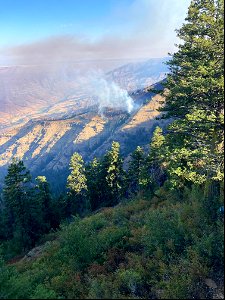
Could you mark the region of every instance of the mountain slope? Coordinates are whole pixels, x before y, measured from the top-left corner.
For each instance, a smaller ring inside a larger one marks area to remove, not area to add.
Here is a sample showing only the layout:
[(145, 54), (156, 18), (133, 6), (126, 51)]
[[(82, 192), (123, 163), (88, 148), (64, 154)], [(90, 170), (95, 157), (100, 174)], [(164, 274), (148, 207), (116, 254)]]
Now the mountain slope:
[(131, 94), (138, 109), (131, 115), (124, 111), (113, 109), (106, 109), (103, 115), (99, 115), (97, 107), (85, 109), (74, 115), (67, 118), (59, 119), (45, 119), (43, 118), (29, 121), (25, 126), (18, 126), (4, 133), (0, 134), (0, 167), (1, 173), (0, 181), (2, 182), (5, 175), (7, 167), (13, 157), (23, 159), (26, 165), (34, 175), (46, 175), (51, 183), (57, 176), (59, 185), (61, 183), (65, 184), (70, 159), (73, 153), (77, 151), (87, 160), (102, 156), (110, 147), (113, 140), (120, 142), (122, 154), (127, 157), (138, 145), (144, 146), (147, 145), (154, 129), (159, 123), (163, 127), (163, 122), (156, 119), (159, 114), (157, 110), (160, 106), (163, 99), (160, 95), (155, 95), (147, 89)]
[[(82, 72), (72, 66), (59, 69), (51, 69), (47, 70), (36, 66), (32, 67), (23, 66), (19, 67), (0, 68), (0, 187), (2, 186), (7, 167), (13, 157), (23, 159), (26, 165), (31, 171), (33, 175), (46, 175), (51, 183), (56, 175), (59, 183), (59, 188), (64, 186), (70, 158), (75, 151), (79, 152), (86, 160), (103, 155), (110, 147), (113, 140), (120, 141), (122, 153), (126, 158), (138, 145), (147, 145), (150, 139), (152, 131), (159, 122), (156, 118), (159, 114), (157, 110), (162, 99), (160, 96), (153, 97), (153, 93), (149, 92), (146, 86), (150, 82), (155, 84), (158, 79), (165, 78), (167, 68), (164, 64), (166, 59), (152, 59), (146, 62), (130, 63), (111, 71), (104, 75), (94, 72)], [(134, 102), (134, 110), (130, 116), (123, 108), (118, 108), (122, 102), (126, 103), (127, 95), (127, 90)], [(102, 103), (98, 102), (98, 93), (100, 93)], [(113, 103), (114, 99), (121, 102)]]
[(131, 92), (135, 92), (136, 90), (143, 89), (154, 84), (163, 80), (168, 72), (168, 68), (166, 63), (170, 58), (160, 58), (158, 59), (152, 59), (142, 62), (134, 63), (130, 63), (123, 66), (112, 71), (107, 74), (107, 78), (115, 82), (122, 88)]
[[(51, 234), (44, 238), (50, 241), (33, 249), (22, 259), (16, 262), (15, 258), (8, 262), (8, 266), (1, 266), (0, 284), (0, 295), (2, 299), (208, 299), (223, 299), (223, 278), (218, 276), (222, 270), (223, 253), (221, 239), (223, 232), (222, 222), (216, 230), (206, 222), (202, 222), (202, 207), (193, 202), (193, 194), (186, 194), (185, 201), (176, 202), (172, 193), (162, 189), (158, 193), (162, 199), (154, 198), (136, 199), (112, 208), (103, 208), (96, 213), (82, 219), (77, 217), (68, 225), (62, 226), (60, 231)], [(216, 249), (215, 253), (212, 254), (211, 249)], [(207, 245), (203, 252), (202, 245)], [(193, 218), (190, 223), (190, 214)], [(212, 236), (212, 231), (217, 233)]]
[(99, 76), (105, 77), (108, 81), (117, 83), (122, 88), (130, 92), (135, 89), (130, 89), (130, 84), (137, 89), (142, 88), (155, 83), (164, 78), (168, 68), (163, 64), (165, 59), (156, 60), (152, 59), (145, 63), (141, 62), (131, 63), (104, 74), (105, 71), (99, 72), (92, 68), (81, 64), (73, 64), (65, 66), (29, 66), (7, 67), (0, 67), (0, 132), (17, 124), (24, 124), (31, 119), (43, 117), (47, 118), (54, 117), (58, 118), (76, 112), (80, 109), (88, 107), (93, 104), (95, 100), (88, 90), (88, 88), (94, 79), (99, 79)]

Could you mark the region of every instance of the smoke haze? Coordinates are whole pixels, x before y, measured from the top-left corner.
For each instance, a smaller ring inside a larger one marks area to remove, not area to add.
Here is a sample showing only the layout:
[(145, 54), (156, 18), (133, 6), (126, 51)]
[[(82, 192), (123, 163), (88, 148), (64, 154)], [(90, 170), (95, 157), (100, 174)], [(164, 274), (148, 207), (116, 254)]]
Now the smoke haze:
[(123, 110), (130, 114), (134, 110), (135, 106), (133, 100), (129, 95), (127, 91), (123, 89), (115, 82), (106, 78), (105, 74), (101, 70), (95, 71), (97, 70), (88, 71), (82, 75), (77, 78), (77, 83), (81, 86), (85, 86), (85, 91), (90, 97), (90, 101), (89, 105), (98, 105), (99, 113), (103, 115), (105, 108), (111, 108)]
[(126, 111), (130, 114), (133, 110), (134, 108), (134, 104), (133, 99), (129, 96), (127, 91), (122, 89), (114, 82), (109, 82), (105, 79), (96, 77), (96, 79), (95, 77), (91, 83), (92, 93), (92, 95), (96, 98), (99, 108), (100, 113), (104, 113), (104, 108), (108, 108), (121, 109)]
[[(21, 65), (22, 64), (54, 64), (60, 62), (89, 61), (94, 60), (121, 59), (130, 59), (160, 57), (167, 56), (168, 52), (175, 51), (176, 34), (174, 30), (180, 27), (186, 15), (186, 10), (191, 0), (157, 0), (157, 6), (154, 0), (136, 0), (126, 7), (123, 1), (118, 1), (113, 9), (108, 16), (105, 16), (98, 25), (100, 33), (97, 37), (86, 32), (74, 33), (56, 33), (51, 36), (46, 36), (39, 40), (21, 43), (16, 45), (0, 47), (0, 63)], [(66, 28), (66, 24), (61, 24)]]

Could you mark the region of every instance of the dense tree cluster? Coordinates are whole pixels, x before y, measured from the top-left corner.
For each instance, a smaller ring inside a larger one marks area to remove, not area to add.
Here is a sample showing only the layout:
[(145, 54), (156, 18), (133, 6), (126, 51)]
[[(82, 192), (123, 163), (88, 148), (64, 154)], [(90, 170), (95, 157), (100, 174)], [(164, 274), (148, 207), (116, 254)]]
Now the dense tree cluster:
[(162, 109), (165, 118), (174, 118), (174, 122), (169, 127), (169, 133), (167, 136), (167, 146), (165, 155), (168, 157), (167, 163), (167, 167), (174, 183), (178, 186), (189, 182), (202, 184), (207, 181), (222, 181), (224, 162), (223, 158), (224, 144), (224, 33), (224, 2), (221, 0), (197, 0), (191, 2), (186, 20), (186, 22), (178, 32), (178, 37), (184, 42), (178, 46), (178, 50), (168, 63), (170, 70), (166, 85), (167, 91), (166, 101), (165, 105)]
[(56, 228), (59, 224), (56, 211), (57, 204), (53, 201), (48, 183), (44, 176), (40, 176), (36, 178), (35, 183), (32, 182), (30, 173), (26, 169), (22, 161), (14, 160), (8, 169), (8, 174), (5, 179), (5, 186), (3, 190), (3, 207), (0, 214), (1, 220), (0, 237), (1, 241), (6, 241), (6, 247), (11, 255), (25, 251), (35, 246), (35, 244), (42, 235), (48, 232), (52, 228)]
[(99, 160), (97, 158), (86, 164), (79, 153), (74, 153), (70, 162), (70, 174), (67, 180), (67, 194), (63, 195), (58, 198), (51, 195), (49, 184), (45, 176), (38, 176), (33, 183), (30, 174), (26, 169), (22, 161), (18, 160), (13, 161), (8, 170), (8, 174), (5, 179), (5, 187), (3, 191), (3, 201), (4, 205), (1, 214), (1, 220), (2, 226), (0, 230), (0, 237), (2, 241), (6, 241), (7, 247), (11, 247), (18, 252), (25, 251), (35, 246), (35, 243), (39, 240), (41, 236), (47, 233), (52, 229), (56, 229), (62, 220), (70, 220), (72, 216), (78, 215), (83, 217), (89, 213), (103, 207), (115, 206), (124, 198), (130, 198), (134, 195), (142, 190), (154, 190), (161, 185), (159, 183), (160, 176), (157, 175), (157, 184), (154, 184), (155, 180), (153, 177), (157, 168), (161, 168), (157, 165), (159, 159), (154, 149), (162, 147), (161, 138), (162, 140), (161, 129), (157, 127), (153, 137), (153, 144), (155, 145), (147, 156), (141, 147), (137, 147), (136, 151), (131, 155), (128, 169), (126, 172), (123, 167), (123, 160), (120, 153), (120, 146), (118, 142), (113, 142), (110, 150)]

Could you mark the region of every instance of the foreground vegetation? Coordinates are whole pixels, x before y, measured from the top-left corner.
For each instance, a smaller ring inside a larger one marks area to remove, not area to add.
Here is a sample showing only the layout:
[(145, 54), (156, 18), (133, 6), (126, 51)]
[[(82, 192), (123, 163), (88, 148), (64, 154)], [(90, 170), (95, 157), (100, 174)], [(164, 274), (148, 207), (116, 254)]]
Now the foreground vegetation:
[(157, 198), (147, 199), (143, 196), (139, 196), (136, 200), (121, 204), (114, 208), (104, 208), (101, 212), (82, 219), (76, 217), (70, 225), (63, 225), (60, 232), (54, 233), (54, 241), (46, 243), (42, 248), (43, 253), (34, 259), (28, 257), (12, 266), (2, 267), (0, 277), (0, 297), (6, 299), (22, 298), (43, 299), (66, 298), (73, 299), (158, 298), (180, 299), (197, 298), (212, 298), (212, 290), (206, 284), (207, 277), (219, 283), (223, 278), (223, 221), (219, 211), (216, 212), (218, 218), (212, 225), (205, 213), (205, 206), (201, 189), (186, 190), (185, 201), (177, 201), (177, 197), (163, 187), (159, 192), (161, 200)]
[[(166, 98), (165, 104), (162, 108), (163, 117), (172, 120), (165, 133), (160, 127), (156, 127), (147, 153), (139, 146), (131, 156), (126, 169), (120, 153), (120, 145), (114, 141), (110, 150), (102, 157), (86, 163), (77, 152), (71, 157), (70, 174), (67, 181), (67, 194), (56, 197), (51, 196), (50, 188), (46, 178), (40, 175), (33, 182), (22, 161), (14, 160), (10, 166), (5, 181), (0, 216), (0, 237), (2, 258), (0, 268), (0, 297), (4, 299), (19, 298), (57, 298), (62, 299), (75, 298), (167, 298), (171, 299), (202, 298), (213, 298), (222, 283), (224, 259), (223, 253), (224, 175), (224, 127), (224, 61), (223, 57), (224, 41), (224, 23), (223, 2), (219, 0), (193, 0), (190, 6), (186, 22), (177, 34), (183, 41), (169, 63), (170, 71), (163, 93)], [(40, 245), (22, 259), (14, 256), (26, 254), (29, 250)]]

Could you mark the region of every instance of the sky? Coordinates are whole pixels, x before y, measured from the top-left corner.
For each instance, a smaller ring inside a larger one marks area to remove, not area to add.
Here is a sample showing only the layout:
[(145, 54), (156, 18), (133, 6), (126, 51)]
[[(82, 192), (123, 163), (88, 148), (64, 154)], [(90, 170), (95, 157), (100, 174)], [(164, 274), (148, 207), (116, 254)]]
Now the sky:
[(40, 0), (36, 1), (20, 0), (0, 0), (0, 65), (15, 64), (33, 64), (50, 63), (65, 61), (78, 61), (110, 59), (132, 59), (160, 57), (168, 56), (168, 52), (176, 51), (174, 44), (178, 42), (175, 31), (183, 24), (191, 0)]

